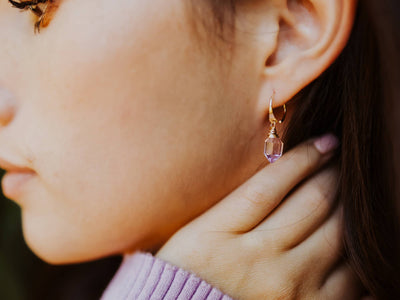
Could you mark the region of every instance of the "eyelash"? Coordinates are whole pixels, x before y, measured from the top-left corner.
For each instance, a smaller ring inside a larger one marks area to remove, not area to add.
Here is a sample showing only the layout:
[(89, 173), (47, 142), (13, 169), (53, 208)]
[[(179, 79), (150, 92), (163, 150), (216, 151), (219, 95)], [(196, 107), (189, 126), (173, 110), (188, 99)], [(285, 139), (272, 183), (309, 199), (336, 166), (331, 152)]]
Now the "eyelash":
[[(38, 21), (34, 25), (34, 33), (40, 33), (40, 27), (47, 27), (55, 10), (58, 6), (58, 0), (33, 0), (18, 2), (14, 0), (8, 0), (12, 5), (14, 7), (24, 10), (29, 9), (38, 17)], [(41, 4), (46, 4), (46, 5), (43, 11), (38, 5)]]

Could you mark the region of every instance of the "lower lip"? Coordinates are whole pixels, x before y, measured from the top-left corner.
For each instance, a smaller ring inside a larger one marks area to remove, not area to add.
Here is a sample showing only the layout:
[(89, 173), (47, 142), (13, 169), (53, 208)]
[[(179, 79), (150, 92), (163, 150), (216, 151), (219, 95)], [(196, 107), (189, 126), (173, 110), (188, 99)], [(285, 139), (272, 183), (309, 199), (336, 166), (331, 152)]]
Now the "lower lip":
[(11, 199), (17, 197), (24, 185), (26, 183), (34, 176), (34, 172), (8, 172), (3, 176), (2, 183), (3, 194), (7, 197)]

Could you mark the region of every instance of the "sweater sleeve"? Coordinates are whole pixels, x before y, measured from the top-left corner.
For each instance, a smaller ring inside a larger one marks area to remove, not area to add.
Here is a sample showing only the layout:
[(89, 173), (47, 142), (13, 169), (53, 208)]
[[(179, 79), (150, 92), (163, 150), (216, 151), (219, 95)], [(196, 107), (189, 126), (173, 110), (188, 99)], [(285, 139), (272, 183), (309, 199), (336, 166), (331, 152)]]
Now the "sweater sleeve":
[(138, 251), (131, 254), (125, 254), (119, 268), (103, 293), (100, 300), (154, 300), (158, 299), (179, 300), (233, 300), (233, 299), (197, 276), (192, 272), (183, 269), (169, 263), (154, 256), (149, 252)]

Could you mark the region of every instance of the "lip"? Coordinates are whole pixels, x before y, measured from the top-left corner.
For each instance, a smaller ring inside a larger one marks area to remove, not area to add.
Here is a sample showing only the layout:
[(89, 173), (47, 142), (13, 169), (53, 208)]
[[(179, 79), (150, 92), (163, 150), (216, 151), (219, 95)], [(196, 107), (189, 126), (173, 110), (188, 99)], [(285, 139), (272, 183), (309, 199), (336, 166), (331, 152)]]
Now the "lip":
[(5, 196), (10, 199), (16, 199), (19, 195), (22, 190), (23, 186), (34, 176), (34, 172), (7, 172), (3, 177), (1, 184), (4, 196)]
[(6, 171), (13, 172), (33, 172), (33, 170), (29, 168), (25, 167), (22, 167), (16, 164), (11, 163), (5, 159), (4, 160), (1, 156), (0, 158), (0, 168)]
[(19, 172), (11, 171), (6, 173), (3, 177), (1, 182), (3, 193), (4, 195), (10, 199), (16, 199), (19, 195), (22, 190), (23, 186), (34, 176), (34, 172), (30, 171), (31, 172)]
[(33, 177), (35, 173), (32, 169), (15, 164), (12, 163), (5, 159), (0, 156), (0, 168), (6, 171), (6, 172), (2, 179), (1, 183), (3, 194), (7, 197), (11, 199), (15, 199), (19, 194), (23, 186), (27, 181)]

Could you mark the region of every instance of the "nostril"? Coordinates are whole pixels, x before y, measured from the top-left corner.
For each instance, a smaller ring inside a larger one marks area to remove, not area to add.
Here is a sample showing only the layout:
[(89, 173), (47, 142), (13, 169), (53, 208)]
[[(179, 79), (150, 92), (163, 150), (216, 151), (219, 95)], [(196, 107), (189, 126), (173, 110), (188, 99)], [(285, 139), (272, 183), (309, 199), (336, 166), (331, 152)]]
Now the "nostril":
[(4, 126), (8, 124), (13, 118), (15, 113), (16, 103), (11, 93), (4, 89), (0, 88), (0, 124)]

